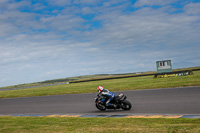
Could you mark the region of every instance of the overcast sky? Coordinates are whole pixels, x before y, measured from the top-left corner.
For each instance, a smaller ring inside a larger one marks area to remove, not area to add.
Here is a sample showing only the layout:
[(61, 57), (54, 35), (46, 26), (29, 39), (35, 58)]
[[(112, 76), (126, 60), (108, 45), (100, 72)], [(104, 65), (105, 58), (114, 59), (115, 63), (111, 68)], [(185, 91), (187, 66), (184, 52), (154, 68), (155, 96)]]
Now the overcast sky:
[(200, 0), (0, 0), (0, 87), (4, 86), (35, 82), (53, 79), (63, 78), (83, 75), (128, 73), (133, 72), (156, 71), (156, 61), (163, 60), (172, 60), (172, 68), (182, 68), (200, 66)]

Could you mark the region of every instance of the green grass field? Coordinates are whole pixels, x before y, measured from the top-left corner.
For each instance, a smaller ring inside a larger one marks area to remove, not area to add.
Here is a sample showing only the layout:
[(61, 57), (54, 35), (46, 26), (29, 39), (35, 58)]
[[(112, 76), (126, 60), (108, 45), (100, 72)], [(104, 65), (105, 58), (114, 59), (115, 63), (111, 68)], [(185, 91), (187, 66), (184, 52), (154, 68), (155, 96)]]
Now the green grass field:
[[(57, 79), (42, 81), (41, 82), (29, 83), (16, 85), (3, 87), (0, 87), (0, 89), (6, 89), (11, 88), (26, 87), (42, 85), (51, 84), (67, 82), (71, 82), (82, 81), (94, 79), (103, 79), (117, 77), (123, 77), (139, 75), (148, 74), (155, 74), (158, 72), (154, 71), (150, 71), (148, 72), (141, 72), (140, 74), (132, 73), (113, 74), (102, 74), (90, 75), (86, 75), (82, 76), (72, 77)], [(173, 72), (180, 71), (189, 70), (193, 71), (194, 70), (200, 69), (200, 67), (193, 67), (189, 68), (175, 69), (173, 69)]]
[(45, 133), (62, 132), (91, 133), (145, 133), (152, 133), (156, 132), (169, 133), (199, 133), (200, 131), (200, 119), (187, 119), (183, 118), (179, 119), (169, 119), (165, 118), (155, 119), (143, 119), (139, 118), (135, 119), (129, 118), (54, 118), (40, 117), (42, 118), (36, 117), (0, 117), (0, 132), (5, 133)]
[[(68, 132), (85, 133), (105, 133), (109, 132), (114, 133), (147, 133), (151, 132), (176, 133), (200, 133), (200, 119), (192, 119), (180, 118), (176, 119), (168, 118), (108, 118), (66, 118), (56, 117), (52, 118), (46, 117), (20, 117), (0, 116), (0, 132), (5, 133), (27, 133), (31, 132), (36, 133)], [(97, 92), (97, 86), (102, 85), (112, 91), (121, 91), (130, 90), (147, 89), (166, 88), (175, 87), (200, 86), (200, 71), (195, 71), (193, 75), (183, 76), (178, 77), (160, 78), (153, 78), (153, 76), (137, 77), (118, 79), (96, 81), (88, 82), (76, 83), (72, 84), (43, 87), (32, 88), (16, 90), (4, 91), (0, 91), (0, 98), (21, 97), (43, 96), (50, 95), (70, 94), (79, 93), (88, 93)]]
[(96, 86), (102, 85), (106, 88), (107, 88), (111, 91), (121, 91), (128, 90), (149, 89), (164, 88), (177, 87), (196, 86), (200, 86), (200, 71), (194, 71), (193, 75), (175, 77), (161, 78), (153, 78), (153, 76), (135, 77), (118, 79), (106, 80), (95, 81), (87, 82), (77, 83), (62, 85), (49, 86), (45, 87), (40, 87), (24, 89), (14, 90), (4, 91), (0, 91), (0, 98), (23, 97), (41, 96), (54, 95), (69, 94), (84, 93), (88, 93), (97, 92), (96, 88), (98, 87)]

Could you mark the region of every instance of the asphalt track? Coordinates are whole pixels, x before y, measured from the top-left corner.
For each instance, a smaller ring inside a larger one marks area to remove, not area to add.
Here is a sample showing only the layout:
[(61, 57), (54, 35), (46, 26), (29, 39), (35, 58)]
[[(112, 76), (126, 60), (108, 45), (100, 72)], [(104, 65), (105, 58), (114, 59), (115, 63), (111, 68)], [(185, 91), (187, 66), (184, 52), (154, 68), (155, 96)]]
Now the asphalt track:
[(118, 110), (112, 110), (100, 111), (96, 108), (94, 103), (94, 99), (97, 93), (81, 94), (71, 94), (65, 95), (45, 96), (38, 97), (18, 98), (14, 98), (0, 99), (0, 115), (5, 115), (28, 114), (68, 114), (73, 115), (77, 114), (88, 115), (137, 115), (146, 114), (157, 115), (161, 114), (174, 115), (182, 114), (180, 115), (200, 115), (200, 86), (198, 87), (190, 87), (176, 88), (160, 89), (138, 90), (131, 91), (115, 92), (116, 95), (122, 93), (124, 93), (128, 98), (128, 99), (132, 104), (132, 109), (128, 111)]

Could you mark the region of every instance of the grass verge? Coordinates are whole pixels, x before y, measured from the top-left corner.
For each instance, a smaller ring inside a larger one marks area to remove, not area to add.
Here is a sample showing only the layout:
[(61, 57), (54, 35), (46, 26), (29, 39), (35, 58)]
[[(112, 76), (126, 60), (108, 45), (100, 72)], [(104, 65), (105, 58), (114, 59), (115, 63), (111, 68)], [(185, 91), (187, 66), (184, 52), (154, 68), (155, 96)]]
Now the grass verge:
[(16, 132), (25, 133), (32, 132), (32, 133), (36, 132), (39, 133), (43, 132), (47, 133), (56, 132), (67, 132), (94, 133), (92, 132), (98, 133), (105, 132), (113, 133), (130, 132), (134, 133), (149, 132), (158, 132), (179, 133), (185, 132), (190, 133), (196, 133), (200, 132), (200, 119), (187, 119), (183, 118), (177, 119), (168, 119), (164, 118), (154, 119), (146, 119), (140, 118), (136, 119), (128, 118), (62, 118), (56, 117), (58, 118), (53, 118), (41, 117), (43, 118), (35, 117), (0, 117), (0, 132), (3, 133), (18, 133)]
[(119, 79), (105, 80), (87, 82), (77, 83), (72, 84), (60, 85), (42, 87), (30, 88), (26, 89), (12, 90), (4, 91), (0, 91), (0, 98), (25, 97), (39, 96), (56, 95), (67, 94), (86, 93), (90, 93), (98, 91), (96, 90), (97, 86), (102, 85), (106, 88), (107, 88), (111, 91), (117, 91), (132, 90), (145, 89), (166, 88), (177, 87), (196, 86), (200, 86), (200, 71), (195, 71), (193, 75), (183, 76), (174, 77), (162, 78), (153, 78), (153, 76), (135, 77)]

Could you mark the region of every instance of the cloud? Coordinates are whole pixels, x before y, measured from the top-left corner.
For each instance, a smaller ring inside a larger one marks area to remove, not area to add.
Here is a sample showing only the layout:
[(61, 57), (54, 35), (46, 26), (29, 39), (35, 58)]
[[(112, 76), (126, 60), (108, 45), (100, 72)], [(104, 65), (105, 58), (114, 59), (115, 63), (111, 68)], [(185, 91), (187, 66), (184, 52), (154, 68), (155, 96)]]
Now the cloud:
[(63, 6), (70, 5), (71, 4), (71, 0), (50, 0), (46, 1), (50, 3), (49, 4), (56, 6)]
[[(100, 1), (98, 0), (74, 0), (74, 2), (72, 3), (76, 4), (89, 5), (96, 5), (100, 3)], [(103, 0), (103, 1), (104, 1), (105, 0)]]
[(29, 7), (31, 3), (28, 1), (22, 0), (24, 1), (15, 2), (11, 3), (10, 2), (8, 6), (8, 10), (14, 10), (27, 7), (28, 5)]
[(136, 7), (149, 6), (161, 6), (176, 2), (178, 0), (137, 0), (137, 1), (134, 6)]
[(84, 21), (82, 18), (74, 16), (68, 15), (57, 15), (59, 16), (54, 16), (44, 17), (40, 19), (40, 22), (46, 25), (48, 29), (51, 29), (59, 31), (65, 31), (69, 33), (70, 33), (69, 30), (74, 29), (72, 30), (81, 29), (83, 28), (81, 27), (85, 25), (82, 25)]
[(46, 0), (50, 5), (64, 7), (65, 6), (80, 5), (96, 5), (100, 3), (100, 1), (98, 0)]
[(200, 3), (191, 3), (189, 4), (188, 4), (183, 8), (187, 14), (194, 15), (200, 15)]
[[(168, 14), (164, 12), (159, 12), (161, 11), (149, 8), (144, 8), (128, 15), (124, 14), (117, 15), (116, 17), (112, 17), (112, 11), (109, 16), (106, 14), (100, 18), (103, 24), (104, 24), (102, 28), (92, 32), (88, 36), (96, 39), (94, 40), (101, 44), (107, 43), (108, 45), (112, 45), (120, 48), (129, 46), (131, 47), (138, 46), (159, 46), (163, 44), (169, 46), (174, 44), (178, 45), (182, 45), (190, 42), (190, 40), (196, 40), (198, 43), (198, 38), (197, 36), (199, 31), (194, 28), (193, 24), (198, 25), (199, 17), (193, 16), (188, 16), (184, 14)], [(189, 32), (183, 32), (187, 30)]]
[[(150, 1), (140, 0), (136, 2), (119, 0), (99, 1), (96, 3), (90, 0), (86, 1), (79, 0), (75, 1), (57, 1), (53, 0), (42, 2), (29, 2), (25, 1), (17, 2), (3, 0), (0, 5), (0, 65), (1, 73), (0, 78), (5, 80), (0, 81), (2, 86), (18, 83), (33, 82), (51, 79), (62, 78), (83, 75), (102, 73), (120, 73), (156, 70), (155, 64), (156, 60), (171, 59), (174, 63), (173, 67), (186, 67), (199, 65), (199, 42), (200, 28), (199, 3), (185, 2), (175, 3), (182, 5), (177, 7), (171, 4), (178, 1), (166, 1), (156, 0)], [(31, 8), (25, 8), (26, 6)], [(160, 6), (155, 8), (154, 6)]]

